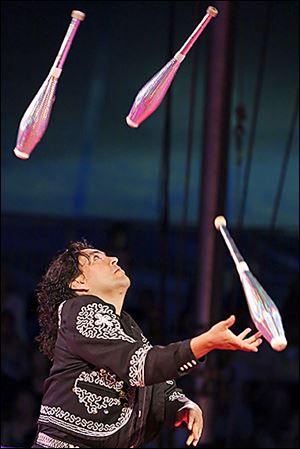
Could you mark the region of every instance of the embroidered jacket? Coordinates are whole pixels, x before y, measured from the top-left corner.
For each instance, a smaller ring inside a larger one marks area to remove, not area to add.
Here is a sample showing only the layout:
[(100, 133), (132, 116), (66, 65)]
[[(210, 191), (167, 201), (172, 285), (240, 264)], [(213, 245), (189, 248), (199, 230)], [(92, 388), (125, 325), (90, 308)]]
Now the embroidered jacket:
[(95, 296), (77, 296), (62, 304), (59, 311), (59, 330), (54, 355), (54, 361), (49, 376), (45, 382), (45, 389), (38, 421), (39, 430), (70, 443), (80, 444), (80, 447), (136, 447), (154, 438), (165, 421), (173, 424), (177, 410), (188, 400), (177, 386), (174, 379), (179, 378), (200, 362), (195, 359), (190, 347), (190, 340), (170, 344), (166, 346), (152, 346), (133, 319), (124, 311), (118, 317), (114, 307)]

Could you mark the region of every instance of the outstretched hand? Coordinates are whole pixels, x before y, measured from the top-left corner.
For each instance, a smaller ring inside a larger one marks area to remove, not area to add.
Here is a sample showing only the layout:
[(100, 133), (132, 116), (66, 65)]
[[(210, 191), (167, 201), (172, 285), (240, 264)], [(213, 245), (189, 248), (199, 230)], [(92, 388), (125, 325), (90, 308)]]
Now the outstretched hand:
[(230, 350), (241, 350), (251, 352), (258, 352), (258, 347), (262, 342), (261, 336), (261, 332), (257, 332), (248, 338), (247, 335), (251, 332), (251, 328), (246, 328), (244, 331), (237, 335), (236, 335), (229, 329), (235, 322), (235, 316), (231, 315), (229, 318), (214, 325), (207, 333), (213, 347), (217, 349)]
[(206, 332), (191, 339), (190, 343), (191, 349), (195, 357), (199, 359), (214, 349), (231, 350), (241, 350), (249, 352), (258, 352), (258, 346), (262, 343), (261, 332), (257, 332), (250, 337), (247, 335), (251, 332), (251, 328), (247, 328), (242, 332), (236, 336), (229, 328), (235, 323), (235, 316), (231, 315), (228, 319), (221, 321), (213, 326)]
[(176, 415), (175, 427), (178, 427), (184, 423), (186, 423), (188, 429), (190, 433), (185, 443), (189, 446), (193, 443), (193, 447), (197, 445), (202, 433), (203, 427), (203, 419), (202, 412), (199, 406), (191, 401), (180, 409), (178, 411)]

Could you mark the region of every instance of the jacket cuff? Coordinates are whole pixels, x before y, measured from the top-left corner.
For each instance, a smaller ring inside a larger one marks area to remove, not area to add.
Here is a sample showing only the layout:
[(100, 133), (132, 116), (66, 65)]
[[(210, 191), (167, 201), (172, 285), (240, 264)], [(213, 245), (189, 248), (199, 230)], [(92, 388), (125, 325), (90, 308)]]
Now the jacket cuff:
[(204, 362), (206, 358), (205, 356), (199, 359), (196, 358), (193, 353), (191, 349), (190, 344), (191, 339), (188, 339), (183, 341), (178, 348), (177, 353), (176, 351), (175, 357), (177, 368), (177, 372), (178, 376), (181, 376), (189, 373), (190, 370), (196, 366), (201, 362)]

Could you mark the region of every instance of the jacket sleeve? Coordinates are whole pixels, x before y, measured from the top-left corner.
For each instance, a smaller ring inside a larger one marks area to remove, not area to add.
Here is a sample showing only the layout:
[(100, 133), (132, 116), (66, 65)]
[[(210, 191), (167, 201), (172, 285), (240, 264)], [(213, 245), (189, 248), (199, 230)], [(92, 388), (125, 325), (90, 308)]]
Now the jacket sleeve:
[(165, 389), (165, 420), (167, 424), (174, 425), (176, 419), (176, 415), (179, 409), (188, 404), (192, 401), (188, 399), (183, 392), (183, 390), (177, 386), (175, 380), (168, 380), (164, 383), (166, 384)]
[(111, 306), (93, 297), (78, 297), (74, 300), (68, 301), (63, 308), (61, 316), (61, 326), (60, 331), (64, 337), (67, 346), (73, 353), (89, 363), (99, 368), (105, 368), (114, 373), (121, 379), (131, 386), (141, 387), (158, 383), (171, 379), (178, 378), (187, 373), (200, 362), (195, 358), (190, 348), (190, 340), (170, 344), (166, 346), (152, 346), (144, 336), (140, 339), (135, 339), (124, 330), (118, 317)]

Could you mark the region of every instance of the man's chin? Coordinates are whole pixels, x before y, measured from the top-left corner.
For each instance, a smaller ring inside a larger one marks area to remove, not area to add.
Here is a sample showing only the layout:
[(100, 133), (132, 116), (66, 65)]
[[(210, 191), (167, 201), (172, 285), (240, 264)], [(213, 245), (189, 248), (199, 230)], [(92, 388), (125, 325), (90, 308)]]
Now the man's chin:
[(122, 283), (122, 287), (123, 286), (127, 288), (129, 288), (131, 284), (131, 282), (128, 276), (124, 273), (122, 273), (122, 274), (119, 278), (120, 283)]
[(131, 284), (131, 282), (130, 278), (126, 275), (124, 275), (125, 279), (127, 283), (127, 288), (129, 288)]

